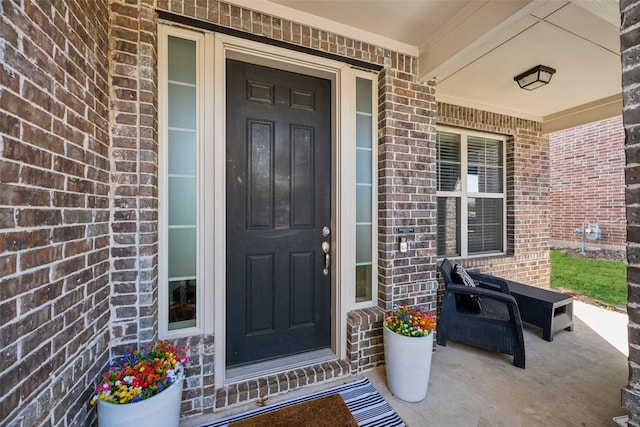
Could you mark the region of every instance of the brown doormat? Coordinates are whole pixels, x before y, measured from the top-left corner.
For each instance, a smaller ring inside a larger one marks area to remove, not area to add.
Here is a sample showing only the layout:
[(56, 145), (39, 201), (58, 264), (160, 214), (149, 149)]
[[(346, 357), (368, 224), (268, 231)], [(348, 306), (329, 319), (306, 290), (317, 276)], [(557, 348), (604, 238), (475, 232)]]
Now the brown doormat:
[(267, 426), (272, 427), (325, 427), (329, 426), (336, 427), (359, 427), (353, 416), (350, 412), (343, 399), (339, 394), (333, 394), (328, 396), (316, 399), (290, 406), (271, 412), (235, 422), (230, 423), (228, 427), (263, 427)]

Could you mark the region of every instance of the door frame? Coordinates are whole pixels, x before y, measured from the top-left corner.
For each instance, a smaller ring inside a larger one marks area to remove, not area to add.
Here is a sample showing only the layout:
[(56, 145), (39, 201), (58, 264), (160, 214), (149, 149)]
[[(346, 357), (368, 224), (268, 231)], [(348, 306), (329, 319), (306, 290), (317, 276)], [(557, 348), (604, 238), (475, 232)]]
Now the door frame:
[(331, 169), (332, 227), (331, 240), (333, 267), (331, 271), (331, 349), (340, 360), (346, 358), (346, 314), (355, 298), (355, 282), (351, 260), (352, 256), (341, 256), (353, 252), (355, 262), (355, 251), (350, 248), (353, 239), (342, 238), (355, 235), (355, 225), (349, 220), (355, 204), (346, 186), (352, 180), (344, 174), (352, 174), (356, 154), (349, 154), (346, 143), (353, 132), (354, 123), (349, 114), (354, 109), (352, 98), (355, 90), (353, 82), (353, 70), (345, 63), (227, 35), (210, 33), (204, 36), (206, 45), (213, 48), (213, 53), (205, 56), (205, 69), (213, 71), (213, 79), (206, 79), (205, 88), (209, 100), (205, 104), (205, 117), (213, 117), (215, 120), (205, 120), (205, 135), (213, 135), (213, 144), (206, 144), (205, 150), (213, 149), (214, 166), (206, 173), (213, 173), (214, 195), (204, 208), (213, 219), (213, 263), (206, 263), (214, 282), (214, 352), (215, 388), (223, 387), (226, 382), (226, 228), (226, 161), (226, 89), (225, 64), (227, 58), (327, 79), (332, 82), (332, 164)]

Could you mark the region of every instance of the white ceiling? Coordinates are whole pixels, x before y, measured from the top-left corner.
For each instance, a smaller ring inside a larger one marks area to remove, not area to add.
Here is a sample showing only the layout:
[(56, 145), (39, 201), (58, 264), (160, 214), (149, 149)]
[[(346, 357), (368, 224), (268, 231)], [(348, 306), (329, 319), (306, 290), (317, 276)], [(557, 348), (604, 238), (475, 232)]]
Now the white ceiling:
[[(543, 121), (546, 131), (557, 130), (621, 114), (622, 108), (619, 39), (620, 14), (618, 0), (270, 0), (231, 0), (244, 6), (397, 50), (420, 57), (419, 75), (422, 80), (436, 79), (437, 100)], [(557, 69), (549, 85), (530, 91), (520, 89), (513, 77), (539, 64)]]

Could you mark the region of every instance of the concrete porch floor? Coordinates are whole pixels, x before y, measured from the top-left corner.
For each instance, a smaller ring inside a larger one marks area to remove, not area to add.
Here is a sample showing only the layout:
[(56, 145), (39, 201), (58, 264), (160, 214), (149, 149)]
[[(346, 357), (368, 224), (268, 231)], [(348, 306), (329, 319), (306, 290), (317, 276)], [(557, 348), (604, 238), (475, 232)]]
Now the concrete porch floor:
[[(433, 356), (427, 399), (419, 403), (407, 403), (395, 398), (386, 387), (384, 367), (356, 375), (342, 378), (272, 397), (269, 404), (359, 379), (366, 376), (396, 411), (409, 427), (446, 426), (616, 426), (613, 418), (627, 413), (620, 405), (621, 390), (628, 382), (627, 351), (627, 316), (583, 303), (574, 301), (574, 331), (556, 333), (553, 343), (542, 340), (540, 329), (525, 324), (526, 370), (513, 367), (511, 357), (451, 342), (445, 347), (438, 346)], [(253, 409), (255, 403), (235, 407), (206, 416), (183, 419), (180, 427), (191, 427), (210, 420)]]

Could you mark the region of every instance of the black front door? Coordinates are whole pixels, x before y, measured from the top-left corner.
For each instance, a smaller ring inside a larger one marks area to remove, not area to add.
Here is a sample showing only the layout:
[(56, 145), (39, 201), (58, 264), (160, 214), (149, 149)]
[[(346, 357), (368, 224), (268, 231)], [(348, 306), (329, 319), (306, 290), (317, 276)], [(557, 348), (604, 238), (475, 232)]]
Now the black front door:
[(226, 69), (227, 93), (226, 166), (226, 278), (226, 365), (233, 366), (328, 347), (330, 343), (330, 276), (323, 273), (325, 259), (322, 243), (331, 239), (323, 236), (323, 227), (331, 227), (331, 82), (326, 80), (227, 59)]

